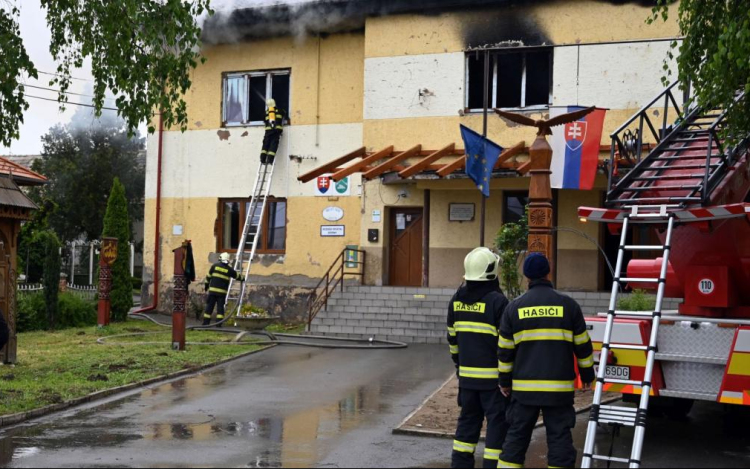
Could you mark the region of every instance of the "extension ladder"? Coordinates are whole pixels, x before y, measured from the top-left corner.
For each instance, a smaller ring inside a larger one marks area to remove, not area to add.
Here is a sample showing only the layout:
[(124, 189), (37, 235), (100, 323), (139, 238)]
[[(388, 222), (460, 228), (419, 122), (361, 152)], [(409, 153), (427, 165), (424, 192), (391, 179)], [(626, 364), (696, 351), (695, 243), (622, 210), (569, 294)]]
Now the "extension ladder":
[[(585, 442), (582, 467), (591, 468), (593, 461), (626, 464), (631, 468), (640, 468), (646, 427), (647, 415), (657, 350), (657, 339), (661, 320), (675, 219), (668, 211), (673, 205), (660, 206), (631, 206), (631, 211), (624, 220), (614, 280), (597, 375), (593, 404)], [(612, 425), (616, 427), (635, 427), (630, 459), (594, 454), (597, 429), (599, 423)], [(606, 370), (610, 351), (633, 350), (647, 352), (647, 362), (643, 381), (606, 378)], [(659, 283), (655, 309), (653, 312), (628, 312), (616, 310), (621, 283)], [(649, 346), (618, 344), (612, 342), (613, 330), (616, 318), (622, 315), (649, 318), (652, 322)], [(627, 278), (622, 276), (625, 251), (663, 251), (660, 278)], [(668, 223), (665, 245), (640, 246), (627, 245), (628, 228), (631, 223)], [(637, 408), (621, 406), (601, 406), (605, 384), (614, 384), (638, 386), (642, 388), (640, 403)]]
[[(233, 269), (238, 272), (243, 272), (246, 281), (249, 277), (251, 268), (262, 234), (264, 214), (267, 209), (276, 160), (269, 164), (260, 163), (246, 217)], [(241, 282), (230, 278), (229, 290), (225, 300), (226, 318), (221, 324), (227, 321), (242, 310), (246, 294), (246, 282)], [(234, 305), (230, 312), (229, 308), (232, 304)]]

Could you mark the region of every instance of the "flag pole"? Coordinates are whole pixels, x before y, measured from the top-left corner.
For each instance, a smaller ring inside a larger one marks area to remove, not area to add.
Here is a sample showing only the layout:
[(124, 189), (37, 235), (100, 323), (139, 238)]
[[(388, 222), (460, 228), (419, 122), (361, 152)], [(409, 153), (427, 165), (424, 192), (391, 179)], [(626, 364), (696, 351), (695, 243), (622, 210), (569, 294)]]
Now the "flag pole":
[[(486, 145), (488, 130), (488, 121), (489, 95), (490, 60), (490, 55), (489, 50), (484, 50), (484, 87), (483, 116), (483, 135), (484, 154), (486, 157)], [(486, 212), (486, 206), (487, 198), (482, 192), (481, 206), (480, 229), (480, 245), (485, 247)]]

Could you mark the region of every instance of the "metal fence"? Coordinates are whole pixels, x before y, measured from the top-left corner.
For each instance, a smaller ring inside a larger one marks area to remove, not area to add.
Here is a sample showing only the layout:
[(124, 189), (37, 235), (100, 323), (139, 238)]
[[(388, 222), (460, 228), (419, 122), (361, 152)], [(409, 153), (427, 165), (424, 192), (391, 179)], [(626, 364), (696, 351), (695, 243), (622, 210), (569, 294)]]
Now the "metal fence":
[(44, 290), (44, 286), (41, 284), (19, 284), (17, 287), (17, 296), (19, 297), (36, 293)]

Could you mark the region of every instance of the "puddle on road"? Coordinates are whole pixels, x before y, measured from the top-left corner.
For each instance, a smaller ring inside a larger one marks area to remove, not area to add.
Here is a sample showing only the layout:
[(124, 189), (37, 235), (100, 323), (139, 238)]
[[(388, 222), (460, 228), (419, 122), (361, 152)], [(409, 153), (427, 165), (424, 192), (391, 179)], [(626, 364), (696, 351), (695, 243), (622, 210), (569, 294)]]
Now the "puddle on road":
[[(172, 441), (190, 443), (237, 439), (247, 441), (248, 460), (247, 467), (310, 467), (317, 463), (325, 450), (327, 442), (362, 425), (368, 416), (382, 412), (387, 404), (383, 395), (392, 392), (391, 386), (373, 385), (358, 389), (336, 403), (276, 417), (259, 418), (248, 422), (219, 423), (211, 416), (187, 416), (179, 423), (138, 424), (136, 417), (126, 416), (108, 420), (104, 423), (95, 416), (109, 410), (115, 412), (125, 406), (137, 403), (138, 395), (94, 409), (86, 410), (66, 419), (14, 429), (0, 437), (0, 468), (49, 451), (71, 448), (118, 448), (139, 440), (150, 441), (155, 443)], [(170, 391), (179, 391), (177, 396), (172, 393), (169, 397), (169, 403), (182, 402), (208, 393), (217, 380), (215, 376), (201, 382), (200, 378), (194, 381), (195, 386), (182, 382), (169, 384)], [(166, 391), (163, 386), (145, 391), (144, 396), (160, 398)], [(159, 400), (148, 406), (149, 412), (169, 404)]]

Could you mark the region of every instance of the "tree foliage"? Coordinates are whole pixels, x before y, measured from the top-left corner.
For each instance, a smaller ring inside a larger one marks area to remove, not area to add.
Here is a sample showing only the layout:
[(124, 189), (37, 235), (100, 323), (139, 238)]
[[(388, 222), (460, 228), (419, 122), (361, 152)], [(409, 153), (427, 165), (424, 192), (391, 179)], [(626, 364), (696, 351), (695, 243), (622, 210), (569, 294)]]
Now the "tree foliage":
[(20, 230), (18, 255), (19, 273), (23, 273), (27, 276), (26, 281), (29, 283), (41, 283), (43, 275), (46, 253), (46, 249), (43, 233), (50, 229), (49, 222), (50, 215), (57, 209), (57, 205), (53, 202), (49, 200), (42, 200), (39, 204), (39, 210), (34, 211), (32, 220), (24, 223)]
[(49, 215), (49, 224), (64, 241), (78, 240), (82, 234), (88, 241), (97, 240), (102, 232), (109, 193), (115, 179), (119, 179), (124, 185), (129, 212), (135, 215), (135, 221), (139, 221), (143, 215), (143, 198), (145, 183), (145, 170), (138, 160), (138, 154), (144, 147), (143, 139), (130, 139), (125, 125), (121, 120), (106, 120), (95, 126), (55, 126), (42, 138), (44, 146), (42, 158), (34, 162), (33, 169), (49, 177), (49, 185), (31, 190), (31, 196), (37, 203), (45, 199), (57, 201), (57, 209)]
[(44, 296), (46, 307), (48, 326), (50, 330), (54, 329), (58, 311), (58, 299), (60, 279), (61, 260), (60, 251), (61, 245), (55, 233), (49, 230), (35, 234), (39, 241), (44, 247), (45, 251), (45, 255), (43, 276)]
[[(693, 87), (698, 104), (706, 108), (727, 110), (728, 135), (736, 137), (746, 135), (750, 126), (750, 80), (750, 9), (746, 0), (681, 0), (678, 12), (678, 22), (683, 41), (673, 43), (672, 47), (677, 50), (678, 77), (684, 87), (689, 85)], [(659, 0), (648, 22), (652, 23), (661, 20), (669, 20), (671, 0)], [(736, 94), (745, 91), (745, 98), (735, 103)], [(665, 62), (667, 73), (666, 82), (672, 73)], [(669, 59), (674, 58), (674, 52), (670, 52)]]
[(519, 264), (527, 247), (529, 230), (528, 227), (527, 217), (523, 217), (518, 223), (507, 223), (502, 226), (497, 234), (495, 242), (501, 258), (501, 283), (505, 293), (510, 298), (514, 298), (523, 294), (522, 278), (519, 272)]
[(19, 124), (23, 122), (23, 112), (29, 107), (24, 95), (24, 88), (21, 82), (22, 77), (26, 75), (37, 78), (38, 74), (28, 55), (20, 36), (20, 31), (17, 19), (19, 11), (16, 7), (4, 8), (0, 5), (0, 146), (10, 146), (11, 140), (19, 137)]
[(129, 269), (130, 261), (130, 251), (128, 247), (130, 240), (130, 226), (128, 212), (128, 205), (124, 187), (117, 178), (115, 178), (112, 187), (107, 206), (102, 237), (112, 237), (118, 239), (118, 256), (112, 268), (112, 290), (110, 298), (111, 302), (111, 315), (113, 321), (126, 321), (128, 313), (133, 306), (132, 291), (132, 283)]
[[(117, 96), (118, 113), (126, 120), (128, 130), (133, 133), (140, 123), (151, 120), (160, 109), (165, 125), (186, 128), (187, 122), (186, 104), (182, 97), (191, 86), (190, 73), (202, 59), (198, 50), (201, 31), (196, 19), (206, 13), (211, 13), (208, 0), (41, 0), (51, 32), (50, 51), (58, 64), (57, 74), (49, 84), (59, 88), (59, 99), (64, 106), (72, 79), (72, 72), (90, 59), (95, 83), (93, 105), (100, 114), (108, 88)], [(0, 143), (7, 146), (18, 134), (18, 123), (23, 121), (23, 111), (29, 107), (20, 84), (25, 74), (37, 78), (37, 73), (25, 50), (17, 22), (19, 0), (7, 0), (5, 9), (0, 3), (0, 117)]]

